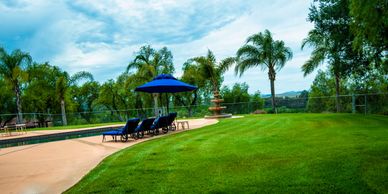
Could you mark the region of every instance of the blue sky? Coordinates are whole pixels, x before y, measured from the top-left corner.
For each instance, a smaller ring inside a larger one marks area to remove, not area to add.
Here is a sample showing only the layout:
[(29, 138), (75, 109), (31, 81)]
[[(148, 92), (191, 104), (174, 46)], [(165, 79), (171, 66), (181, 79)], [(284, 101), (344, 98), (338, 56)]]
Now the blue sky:
[[(0, 45), (9, 50), (19, 48), (30, 53), (35, 61), (40, 62), (49, 61), (51, 65), (56, 65), (69, 72), (88, 71), (94, 75), (95, 79), (101, 82), (115, 78), (124, 71), (129, 61), (133, 59), (134, 54), (142, 45), (149, 44), (156, 48), (166, 46), (173, 52), (176, 71), (175, 76), (180, 77), (182, 65), (189, 58), (206, 54), (207, 49), (211, 49), (219, 60), (229, 56), (233, 56), (238, 48), (242, 46), (248, 36), (269, 29), (273, 34), (275, 39), (283, 40), (293, 51), (294, 57), (281, 71), (277, 73), (276, 88), (277, 93), (288, 91), (308, 89), (315, 77), (315, 73), (304, 78), (300, 69), (301, 65), (308, 59), (311, 49), (301, 51), (300, 46), (302, 40), (313, 26), (306, 20), (311, 1), (303, 0), (292, 1), (284, 0), (263, 1), (253, 0), (238, 1), (226, 0), (199, 1), (181, 0), (82, 0), (58, 0), (54, 1), (40, 0), (0, 0), (0, 22), (2, 27), (0, 31)], [(267, 73), (256, 69), (251, 69), (240, 78), (235, 76), (232, 70), (226, 73), (224, 85), (232, 85), (237, 82), (248, 82), (251, 92), (259, 90), (263, 93), (269, 93), (270, 89)]]

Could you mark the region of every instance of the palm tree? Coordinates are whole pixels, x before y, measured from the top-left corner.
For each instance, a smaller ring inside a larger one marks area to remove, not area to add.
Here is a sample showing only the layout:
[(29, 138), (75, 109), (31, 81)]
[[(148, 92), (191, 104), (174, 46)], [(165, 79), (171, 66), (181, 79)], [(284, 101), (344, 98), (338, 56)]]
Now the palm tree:
[(142, 46), (132, 62), (129, 63), (127, 67), (127, 73), (132, 69), (136, 69), (137, 71), (138, 77), (144, 81), (149, 81), (153, 78), (159, 74), (166, 73), (173, 73), (174, 69), (172, 61), (172, 53), (165, 47), (164, 47), (158, 51), (154, 49), (149, 45), (145, 46)]
[[(136, 69), (136, 72), (134, 76), (131, 76), (131, 81), (139, 82), (139, 85), (152, 80), (155, 77), (160, 74), (164, 73), (164, 74), (168, 73), (170, 74), (174, 72), (174, 68), (172, 60), (173, 58), (172, 53), (165, 47), (159, 50), (155, 50), (149, 45), (145, 46), (142, 46), (139, 51), (136, 55), (134, 60), (128, 64), (127, 69), (127, 73), (132, 69)], [(158, 114), (157, 110), (158, 106), (158, 94), (153, 94), (155, 114), (156, 115)]]
[(88, 72), (82, 71), (76, 73), (71, 76), (66, 72), (63, 72), (61, 76), (57, 79), (56, 86), (56, 92), (58, 95), (60, 101), (61, 107), (61, 112), (63, 125), (67, 125), (66, 111), (65, 108), (65, 97), (67, 92), (70, 87), (76, 84), (79, 80), (84, 79), (88, 79), (91, 81), (95, 80), (94, 79), (92, 74)]
[(274, 83), (276, 78), (276, 72), (283, 68), (286, 62), (291, 59), (293, 55), (291, 49), (288, 47), (286, 47), (283, 41), (273, 40), (271, 32), (269, 30), (265, 30), (264, 33), (255, 34), (249, 37), (248, 38), (245, 45), (242, 46), (237, 52), (237, 64), (235, 68), (235, 72), (241, 76), (248, 69), (254, 67), (260, 67), (263, 71), (267, 69), (270, 82), (272, 102), (272, 108), (275, 113), (277, 112), (276, 108), (275, 95), (275, 87)]
[(308, 33), (308, 37), (303, 40), (301, 48), (303, 49), (306, 46), (310, 46), (315, 49), (312, 51), (310, 59), (302, 66), (302, 70), (304, 73), (304, 77), (311, 73), (319, 67), (323, 63), (325, 59), (329, 58), (330, 67), (335, 76), (336, 94), (336, 108), (337, 112), (340, 112), (340, 105), (339, 101), (340, 89), (340, 85), (342, 66), (340, 60), (339, 53), (336, 51), (331, 51), (331, 48), (335, 48), (335, 47), (330, 40), (317, 30), (313, 29)]
[(6, 82), (11, 85), (14, 91), (16, 98), (17, 112), (18, 116), (17, 120), (18, 124), (23, 122), (22, 110), (21, 95), (21, 91), (20, 87), (21, 83), (27, 79), (28, 75), (25, 70), (32, 62), (32, 59), (29, 53), (23, 52), (19, 49), (15, 50), (10, 54), (7, 53), (4, 48), (0, 47), (0, 73), (3, 77)]
[(199, 64), (199, 71), (201, 75), (204, 79), (209, 79), (211, 84), (212, 84), (214, 94), (219, 93), (219, 90), (221, 82), (222, 75), (234, 64), (235, 60), (235, 58), (231, 57), (226, 58), (217, 64), (216, 59), (212, 51), (208, 49), (208, 52), (206, 56), (202, 56), (194, 58), (192, 60)]

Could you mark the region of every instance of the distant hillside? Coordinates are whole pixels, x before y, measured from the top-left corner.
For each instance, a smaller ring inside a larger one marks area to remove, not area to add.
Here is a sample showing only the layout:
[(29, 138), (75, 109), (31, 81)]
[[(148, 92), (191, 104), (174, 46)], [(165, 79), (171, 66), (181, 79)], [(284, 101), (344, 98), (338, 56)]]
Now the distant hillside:
[[(300, 95), (302, 91), (287, 91), (289, 92), (279, 93), (281, 94), (276, 94), (276, 97), (295, 97)], [(271, 97), (271, 94), (263, 94), (262, 97), (265, 98)]]

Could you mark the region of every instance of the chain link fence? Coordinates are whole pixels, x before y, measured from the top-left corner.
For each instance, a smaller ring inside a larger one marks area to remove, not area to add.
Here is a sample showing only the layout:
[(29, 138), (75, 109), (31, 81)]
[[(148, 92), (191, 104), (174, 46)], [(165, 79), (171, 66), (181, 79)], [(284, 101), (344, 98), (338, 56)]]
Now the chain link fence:
[[(69, 125), (92, 124), (102, 123), (121, 122), (133, 117), (144, 118), (155, 116), (155, 112), (159, 112), (166, 115), (166, 107), (162, 107), (156, 111), (152, 108), (120, 110), (105, 110), (90, 112), (67, 113), (66, 118)], [(337, 112), (336, 96), (323, 96), (319, 97), (310, 97), (306, 98), (294, 97), (276, 97), (276, 109), (277, 113), (322, 113)], [(381, 114), (388, 115), (388, 93), (378, 94), (361, 94), (339, 95), (339, 113), (345, 113), (374, 114)], [(264, 98), (262, 102), (248, 102), (222, 103), (224, 113), (231, 113), (235, 115), (243, 114), (262, 113), (273, 113), (271, 98)], [(63, 125), (61, 114), (38, 113), (23, 113), (23, 122), (29, 127), (38, 127), (59, 126)], [(202, 118), (206, 115), (213, 114), (208, 109), (212, 104), (204, 104), (192, 106), (170, 106), (169, 112), (178, 112), (178, 118)], [(1, 126), (16, 123), (17, 118), (17, 114), (0, 114), (0, 122)]]

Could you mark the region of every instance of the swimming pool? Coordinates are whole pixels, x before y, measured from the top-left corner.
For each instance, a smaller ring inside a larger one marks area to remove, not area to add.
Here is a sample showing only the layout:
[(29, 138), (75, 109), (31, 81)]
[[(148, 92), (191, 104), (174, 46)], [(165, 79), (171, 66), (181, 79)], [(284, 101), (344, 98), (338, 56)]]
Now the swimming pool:
[(26, 145), (33, 144), (44, 143), (48, 142), (65, 140), (79, 138), (102, 135), (100, 134), (103, 132), (107, 131), (118, 128), (116, 127), (100, 127), (102, 128), (97, 128), (85, 130), (71, 131), (52, 134), (46, 134), (37, 136), (23, 137), (10, 139), (0, 140), (0, 148), (6, 148), (10, 147)]

